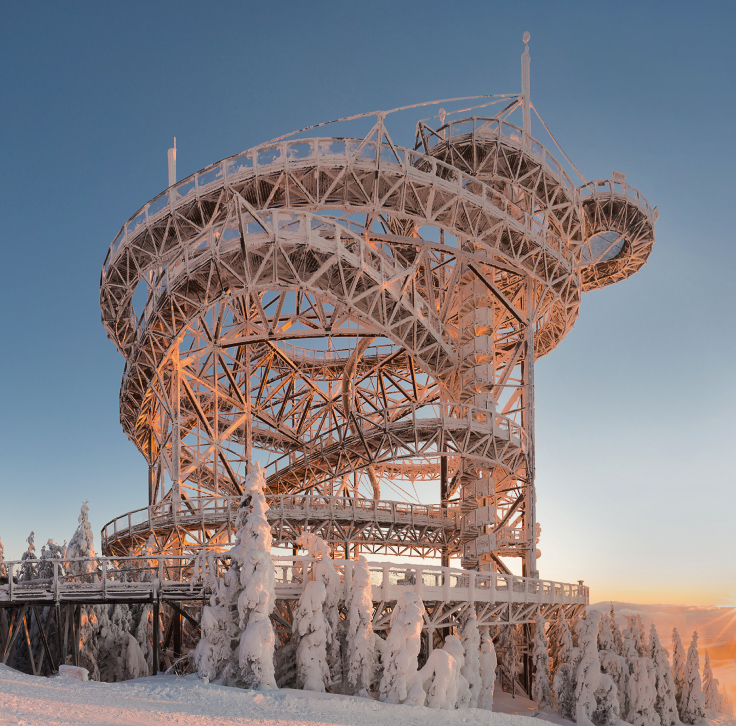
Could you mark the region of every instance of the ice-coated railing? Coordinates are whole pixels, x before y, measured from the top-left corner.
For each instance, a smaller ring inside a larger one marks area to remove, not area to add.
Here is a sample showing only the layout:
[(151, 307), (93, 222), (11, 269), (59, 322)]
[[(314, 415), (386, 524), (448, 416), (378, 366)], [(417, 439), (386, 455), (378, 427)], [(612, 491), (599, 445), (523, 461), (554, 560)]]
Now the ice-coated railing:
[[(315, 138), (302, 140), (290, 140), (251, 149), (216, 163), (174, 185), (146, 204), (125, 223), (108, 250), (103, 266), (103, 278), (121, 247), (127, 245), (139, 232), (139, 228), (154, 223), (179, 207), (220, 187), (279, 170), (295, 169), (329, 161), (334, 165), (365, 164), (387, 170), (391, 168), (403, 171), (407, 169), (435, 178), (440, 182), (451, 183), (459, 192), (472, 188), (474, 197), (485, 200), (514, 219), (522, 221), (526, 229), (534, 230), (536, 218), (509, 200), (502, 194), (453, 166), (414, 150), (358, 139)], [(545, 243), (569, 263), (573, 264), (573, 255), (561, 239), (550, 229), (544, 229)], [(505, 136), (512, 140), (519, 129), (504, 122)], [(553, 157), (540, 145), (545, 154), (544, 160)], [(574, 199), (575, 189), (567, 179), (568, 184)], [(552, 174), (555, 166), (548, 166)]]
[[(523, 129), (499, 118), (473, 117), (469, 119), (459, 119), (434, 129), (426, 127), (431, 133), (427, 135), (426, 140), (430, 149), (454, 137), (466, 136), (471, 134), (480, 136), (502, 138), (513, 143), (521, 150), (536, 158), (547, 170), (569, 192), (571, 200), (577, 200), (577, 189), (560, 163), (546, 148), (542, 143), (533, 137), (527, 136), (528, 145), (524, 147), (522, 141)], [(446, 131), (446, 138), (442, 135)]]
[[(179, 599), (203, 599), (212, 589), (215, 576), (221, 576), (228, 565), (229, 555), (211, 553), (205, 557), (165, 556), (45, 560), (1, 562), (10, 577), (0, 579), (0, 601), (17, 603), (50, 602), (89, 602), (147, 598), (152, 601), (169, 596)], [(588, 604), (589, 590), (586, 586), (484, 571), (470, 571), (440, 566), (417, 564), (412, 565), (370, 561), (368, 565), (374, 601), (393, 602), (404, 592), (413, 592), (424, 600), (466, 603), (490, 603)], [(315, 578), (312, 566), (317, 560), (306, 556), (275, 556), (273, 560), (276, 578), (276, 596), (283, 599), (297, 599), (302, 592), (305, 582)], [(334, 559), (333, 563), (343, 584), (342, 599), (351, 587), (355, 560)], [(44, 562), (50, 563), (47, 575), (31, 568)]]
[[(443, 524), (455, 530), (459, 529), (460, 508), (458, 503), (452, 502), (444, 506), (440, 504), (425, 504), (310, 494), (267, 494), (269, 508), (267, 516), (271, 521), (295, 518), (324, 517), (328, 515), (337, 519), (352, 519), (356, 521), (407, 522)], [(238, 496), (213, 496), (183, 498), (176, 506), (171, 502), (161, 502), (126, 513), (105, 524), (101, 533), (102, 541), (132, 534), (136, 531), (153, 528), (158, 525), (175, 521), (181, 525), (203, 522), (211, 523), (234, 522), (239, 504)]]
[(656, 216), (655, 210), (653, 210), (645, 197), (638, 190), (623, 182), (608, 180), (597, 180), (589, 183), (579, 188), (580, 195), (582, 200), (595, 196), (605, 197), (609, 196), (623, 197), (630, 201), (642, 211), (646, 216), (651, 218)]

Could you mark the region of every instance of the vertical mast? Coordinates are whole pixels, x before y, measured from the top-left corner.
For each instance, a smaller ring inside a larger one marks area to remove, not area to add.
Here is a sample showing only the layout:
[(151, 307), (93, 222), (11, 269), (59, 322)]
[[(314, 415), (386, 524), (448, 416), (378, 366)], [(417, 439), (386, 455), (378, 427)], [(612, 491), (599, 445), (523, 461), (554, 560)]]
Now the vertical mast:
[(525, 45), (525, 49), (522, 55), (522, 97), (523, 127), (523, 142), (524, 146), (528, 146), (531, 133), (530, 96), (530, 59), (528, 43), (530, 39), (530, 32), (525, 32), (523, 36), (523, 41)]
[(173, 186), (176, 182), (176, 137), (174, 137), (174, 143), (173, 148), (168, 149), (167, 157), (168, 159), (168, 185), (169, 187)]

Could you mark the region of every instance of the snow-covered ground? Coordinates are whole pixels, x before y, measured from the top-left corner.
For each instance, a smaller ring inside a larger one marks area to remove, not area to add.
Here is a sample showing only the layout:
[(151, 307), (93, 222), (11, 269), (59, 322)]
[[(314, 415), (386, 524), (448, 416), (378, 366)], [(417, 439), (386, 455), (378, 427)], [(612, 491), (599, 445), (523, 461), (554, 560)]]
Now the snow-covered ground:
[[(373, 700), (287, 689), (259, 692), (208, 684), (196, 677), (159, 676), (112, 684), (91, 681), (81, 682), (58, 677), (40, 678), (26, 675), (0, 665), (0, 726), (157, 726), (161, 725), (202, 726), (215, 723), (219, 726), (283, 726), (287, 724), (291, 726), (430, 726), (440, 721), (447, 725), (522, 726), (524, 716), (471, 709), (448, 711), (401, 705), (389, 705)], [(533, 704), (525, 699), (513, 699), (505, 693), (499, 703), (499, 707), (519, 713), (532, 713)], [(564, 724), (570, 723), (553, 717), (554, 722)]]
[[(112, 684), (91, 681), (81, 682), (58, 677), (42, 678), (26, 675), (0, 665), (0, 726), (204, 726), (210, 724), (225, 726), (430, 726), (440, 723), (444, 725), (524, 726), (535, 712), (531, 701), (497, 692), (494, 712), (472, 709), (448, 711), (401, 705), (390, 705), (371, 700), (286, 689), (262, 692), (206, 684), (197, 677), (159, 676)], [(709, 726), (736, 726), (736, 718), (720, 716), (708, 719)], [(570, 726), (570, 722), (554, 714), (543, 713), (537, 718), (563, 726)]]

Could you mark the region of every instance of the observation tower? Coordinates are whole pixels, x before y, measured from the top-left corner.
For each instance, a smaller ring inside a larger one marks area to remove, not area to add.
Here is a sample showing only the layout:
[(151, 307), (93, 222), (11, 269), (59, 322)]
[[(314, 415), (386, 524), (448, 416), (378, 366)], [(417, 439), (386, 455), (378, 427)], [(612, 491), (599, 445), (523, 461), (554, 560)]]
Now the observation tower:
[[(103, 529), (103, 551), (114, 556), (138, 551), (153, 533), (159, 553), (188, 553), (228, 545), (245, 475), (251, 462), (260, 461), (267, 469), (274, 542), (292, 548), (303, 529), (317, 532), (345, 559), (368, 553), (461, 558), (463, 568), (508, 573), (512, 558), (520, 558), (522, 575), (538, 578), (534, 448), (534, 362), (557, 346), (576, 322), (582, 293), (623, 281), (644, 265), (652, 249), (657, 211), (618, 173), (603, 181), (572, 181), (578, 171), (558, 146), (554, 155), (532, 135), (528, 44), (522, 57), (522, 94), (478, 97), (473, 108), (445, 112), (462, 98), (338, 120), (369, 131), (350, 137), (308, 136), (313, 127), (237, 154), (172, 185), (125, 223), (109, 249), (102, 269), (100, 293), (103, 326), (126, 361), (119, 400), (122, 427), (148, 462), (147, 506), (114, 520)], [(394, 113), (422, 107), (438, 115), (418, 122), (413, 146), (401, 147), (387, 130)]]

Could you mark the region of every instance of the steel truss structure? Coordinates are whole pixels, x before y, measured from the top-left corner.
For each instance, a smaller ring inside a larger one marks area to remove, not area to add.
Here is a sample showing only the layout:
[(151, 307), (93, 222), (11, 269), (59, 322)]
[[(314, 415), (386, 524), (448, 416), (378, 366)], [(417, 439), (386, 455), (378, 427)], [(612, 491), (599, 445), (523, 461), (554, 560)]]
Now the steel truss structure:
[[(148, 507), (111, 522), (103, 531), (104, 552), (119, 555), (133, 551), (153, 533), (161, 553), (184, 553), (226, 546), (231, 531), (234, 507), (251, 460), (266, 462), (275, 538), (290, 547), (303, 529), (315, 529), (341, 553), (354, 557), (360, 551), (460, 557), (464, 568), (509, 573), (507, 558), (520, 558), (522, 575), (538, 578), (534, 480), (534, 361), (554, 349), (575, 324), (582, 293), (624, 280), (644, 265), (652, 248), (657, 211), (616, 172), (611, 180), (574, 185), (565, 167), (530, 133), (528, 47), (523, 56), (522, 95), (499, 97), (504, 111), (494, 115), (417, 123), (414, 148), (400, 147), (388, 132), (385, 112), (374, 114), (370, 131), (355, 138), (289, 138), (261, 145), (213, 165), (171, 186), (127, 221), (109, 249), (102, 270), (100, 292), (103, 325), (126, 361), (119, 402), (123, 428), (149, 463)], [(521, 127), (507, 121), (516, 108), (523, 114)], [(413, 498), (414, 507), (391, 500)]]

